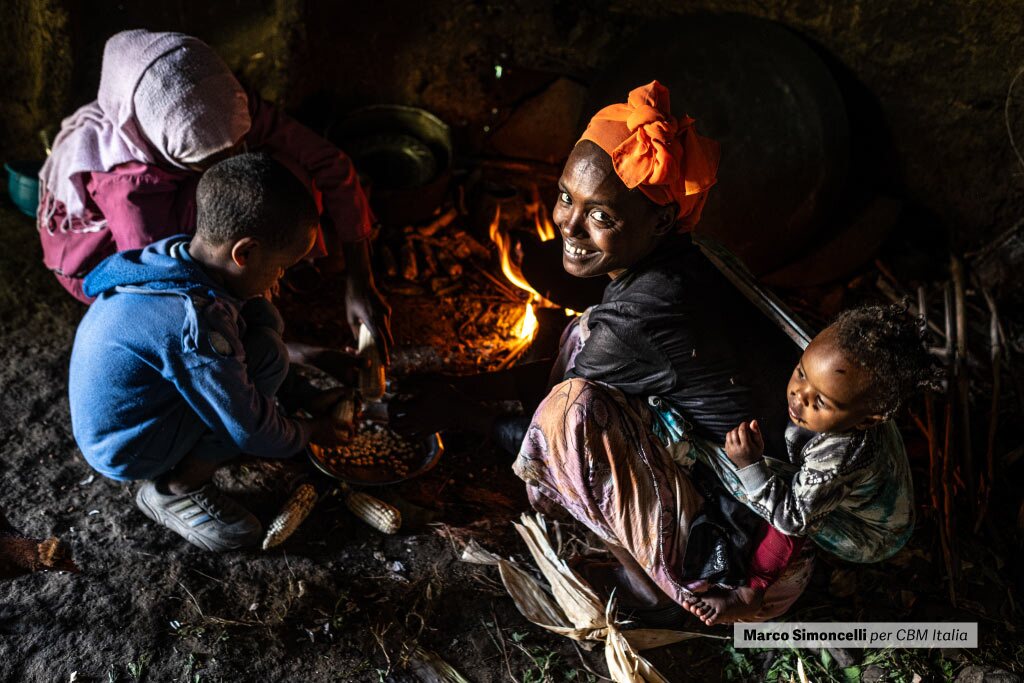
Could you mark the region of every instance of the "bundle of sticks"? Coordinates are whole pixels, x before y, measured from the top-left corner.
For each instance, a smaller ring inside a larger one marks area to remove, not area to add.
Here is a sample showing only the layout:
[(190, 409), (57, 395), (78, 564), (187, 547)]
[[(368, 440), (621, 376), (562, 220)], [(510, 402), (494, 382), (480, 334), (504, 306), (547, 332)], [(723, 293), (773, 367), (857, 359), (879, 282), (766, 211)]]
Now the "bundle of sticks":
[[(443, 296), (459, 291), (462, 287), (461, 281), (465, 270), (463, 263), (471, 259), (488, 260), (491, 253), (472, 236), (460, 229), (450, 231), (446, 230), (459, 215), (458, 209), (452, 207), (424, 226), (407, 226), (402, 232), (401, 240), (382, 240), (377, 246), (381, 267), (385, 275), (391, 279), (391, 289), (398, 288), (398, 293), (421, 294), (429, 291), (438, 296)], [(406, 283), (404, 291), (400, 281)]]
[(530, 293), (515, 286), (496, 268), (494, 251), (465, 229), (462, 212), (454, 205), (427, 224), (405, 227), (400, 233), (381, 238), (375, 246), (385, 289), (391, 294), (434, 297), (441, 299), (453, 297), (459, 301), (456, 314), (461, 319), (457, 329), (459, 341), (467, 341), (469, 327), (479, 331), (488, 328), (484, 335), (486, 343), (475, 343), (483, 364), (492, 369), (503, 369), (515, 363), (528, 349), (532, 338), (519, 339), (512, 331), (521, 320), (525, 306), (530, 299)]
[[(966, 511), (973, 523), (968, 527), (977, 534), (986, 520), (991, 500), (996, 467), (996, 438), (999, 421), (1005, 336), (995, 298), (991, 291), (976, 281), (969, 289), (963, 259), (951, 254), (948, 280), (932, 287), (918, 286), (914, 298), (884, 264), (875, 261), (881, 275), (876, 283), (879, 291), (892, 302), (907, 305), (911, 313), (921, 318), (929, 333), (941, 343), (931, 350), (945, 364), (944, 392), (926, 394), (924, 401), (924, 420), (912, 412), (912, 417), (927, 440), (929, 460), (929, 501), (937, 516), (940, 544), (945, 565), (950, 601), (956, 605), (956, 587), (960, 574), (961, 564), (956, 542), (957, 518), (956, 493), (966, 493)], [(983, 460), (978, 462), (972, 420), (972, 387), (987, 380), (990, 385), (988, 400), (978, 410), (987, 410)], [(980, 327), (986, 331), (985, 335), (974, 335), (978, 341), (987, 337), (986, 353), (969, 350), (969, 332)], [(930, 299), (941, 298), (940, 313), (931, 314)], [(983, 307), (969, 300), (970, 296), (981, 299)], [(978, 318), (986, 323), (981, 327)]]

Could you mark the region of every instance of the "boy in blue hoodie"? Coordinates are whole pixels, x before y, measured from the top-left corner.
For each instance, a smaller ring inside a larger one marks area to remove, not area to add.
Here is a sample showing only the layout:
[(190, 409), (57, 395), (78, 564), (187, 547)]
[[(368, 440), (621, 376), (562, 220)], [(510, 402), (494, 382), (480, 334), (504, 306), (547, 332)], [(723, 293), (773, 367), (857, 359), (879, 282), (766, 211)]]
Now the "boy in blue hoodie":
[(214, 487), (211, 476), (221, 464), (241, 454), (270, 458), (287, 458), (302, 450), (311, 439), (327, 445), (342, 439), (330, 416), (328, 394), (311, 406), (320, 417), (305, 419), (287, 417), (274, 400), (288, 370), (288, 355), (281, 338), (283, 323), (275, 307), (263, 295), (313, 246), (318, 216), (309, 192), (288, 170), (265, 155), (242, 154), (216, 164), (203, 175), (197, 189), (197, 228), (195, 236), (180, 235), (107, 258), (85, 278), (85, 291), (96, 298), (78, 328), (71, 357), (69, 388), (73, 434), (87, 462), (102, 475), (119, 481), (144, 480), (135, 501), (144, 514), (206, 550), (225, 551), (257, 543), (263, 531), (255, 516)]

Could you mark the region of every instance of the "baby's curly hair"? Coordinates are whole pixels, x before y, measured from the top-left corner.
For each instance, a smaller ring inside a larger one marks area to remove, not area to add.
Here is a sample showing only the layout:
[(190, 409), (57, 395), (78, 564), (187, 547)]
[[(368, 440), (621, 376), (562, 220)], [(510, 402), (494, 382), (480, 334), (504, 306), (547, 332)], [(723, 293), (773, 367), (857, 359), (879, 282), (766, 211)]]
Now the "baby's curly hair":
[(910, 316), (906, 308), (898, 305), (865, 306), (842, 312), (833, 324), (839, 346), (851, 359), (867, 369), (871, 376), (873, 387), (871, 394), (872, 409), (888, 418), (893, 416), (904, 400), (921, 390), (938, 388), (940, 370), (925, 346), (924, 333), (920, 320)]

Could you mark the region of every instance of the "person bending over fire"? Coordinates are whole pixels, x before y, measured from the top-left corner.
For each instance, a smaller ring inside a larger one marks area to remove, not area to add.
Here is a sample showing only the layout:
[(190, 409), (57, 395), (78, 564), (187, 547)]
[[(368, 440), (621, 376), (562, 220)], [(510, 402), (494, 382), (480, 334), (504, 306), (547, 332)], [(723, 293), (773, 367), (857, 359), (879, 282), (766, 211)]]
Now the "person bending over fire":
[[(782, 614), (804, 590), (813, 560), (811, 552), (798, 553), (792, 540), (755, 516), (728, 492), (711, 469), (688, 456), (688, 439), (698, 437), (723, 445), (730, 429), (755, 417), (772, 426), (768, 441), (781, 444), (785, 415), (774, 398), (782, 391), (788, 360), (776, 385), (767, 380), (774, 374), (761, 353), (765, 341), (751, 332), (756, 311), (711, 264), (690, 238), (717, 176), (718, 144), (697, 134), (692, 118), (672, 116), (668, 90), (656, 81), (632, 91), (627, 101), (598, 111), (569, 156), (561, 176), (553, 220), (563, 239), (563, 269), (577, 277), (609, 276), (602, 303), (591, 307), (564, 332), (555, 367), (526, 366), (520, 373), (452, 379), (447, 398), (460, 404), (449, 411), (463, 427), (508, 427), (470, 398), (507, 398), (525, 395), (529, 377), (548, 377), (553, 387), (534, 412), (514, 465), (534, 507), (548, 515), (575, 518), (603, 541), (617, 561), (603, 564), (585, 563), (578, 568), (599, 589), (617, 588), (620, 603), (651, 625), (670, 625), (697, 608), (690, 598), (711, 586), (737, 587), (754, 581), (765, 593), (753, 620)], [(428, 413), (425, 398), (396, 408), (398, 424), (413, 425)]]
[[(100, 261), (116, 252), (140, 248), (180, 232), (193, 233), (196, 228), (196, 189), (201, 173), (218, 161), (243, 150), (268, 152), (314, 189), (323, 206), (313, 257), (343, 251), (348, 273), (344, 297), (348, 320), (355, 334), (361, 321), (371, 330), (385, 355), (390, 338), (389, 309), (376, 288), (370, 266), (369, 247), (372, 213), (351, 161), (334, 146), (241, 86), (215, 50), (196, 38), (181, 34), (130, 30), (113, 35), (105, 44), (98, 98), (64, 120), (40, 176), (40, 201), (37, 218), (44, 262), (67, 291), (86, 304), (93, 300), (83, 290), (83, 280)], [(297, 361), (332, 360), (330, 351), (304, 349)]]

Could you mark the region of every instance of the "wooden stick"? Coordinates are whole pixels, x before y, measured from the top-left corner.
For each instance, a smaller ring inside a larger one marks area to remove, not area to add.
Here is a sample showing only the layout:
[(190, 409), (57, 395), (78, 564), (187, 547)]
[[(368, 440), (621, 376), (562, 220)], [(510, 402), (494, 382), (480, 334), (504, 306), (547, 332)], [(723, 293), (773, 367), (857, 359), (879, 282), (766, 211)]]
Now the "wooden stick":
[(969, 387), (969, 375), (967, 369), (967, 330), (964, 275), (963, 263), (954, 254), (951, 258), (951, 272), (953, 280), (955, 303), (956, 335), (956, 371), (957, 399), (959, 411), (959, 428), (961, 440), (961, 448), (960, 459), (971, 509), (977, 516), (978, 504), (978, 491), (972, 450), (970, 420)]
[(506, 369), (512, 365), (529, 347), (533, 340), (533, 338), (530, 338), (521, 340), (514, 345), (505, 359), (502, 360), (497, 369), (502, 370)]
[(981, 485), (979, 510), (976, 518), (974, 531), (978, 534), (988, 509), (994, 482), (994, 460), (995, 440), (998, 424), (1001, 381), (1001, 362), (1002, 350), (998, 310), (994, 298), (988, 289), (982, 288), (982, 292), (990, 313), (989, 339), (990, 343), (990, 357), (992, 373), (992, 386), (986, 449), (986, 469)]
[[(928, 444), (929, 468), (929, 496), (932, 508), (938, 520), (942, 521), (942, 509), (939, 496), (940, 476), (938, 451), (936, 445), (936, 438), (934, 412), (934, 397), (929, 390), (924, 396), (925, 410), (925, 428)], [(919, 286), (917, 291), (918, 305), (918, 311), (926, 326), (928, 325), (928, 312), (924, 286)]]
[[(493, 284), (509, 296), (512, 301), (521, 302), (523, 301), (523, 297), (519, 295), (507, 285), (503, 283), (484, 269), (483, 267), (471, 261), (470, 262), (473, 266)], [(521, 292), (524, 295), (529, 293), (525, 292)]]
[[(880, 277), (876, 279), (876, 289), (893, 303), (899, 305), (905, 305), (907, 296), (895, 289), (893, 285), (888, 282), (883, 278)], [(945, 337), (943, 330), (934, 322), (928, 321), (928, 327), (941, 337)], [(919, 310), (914, 310), (915, 306), (910, 305), (910, 313), (913, 315), (920, 315)]]
[(956, 605), (955, 585), (957, 564), (953, 544), (953, 513), (952, 508), (953, 466), (952, 449), (954, 415), (953, 408), (955, 388), (955, 365), (953, 349), (955, 330), (953, 322), (953, 295), (951, 285), (947, 282), (944, 288), (944, 303), (947, 361), (947, 383), (944, 416), (944, 436), (942, 454), (942, 465), (943, 517), (940, 529), (940, 535), (947, 572), (949, 596), (952, 604)]

